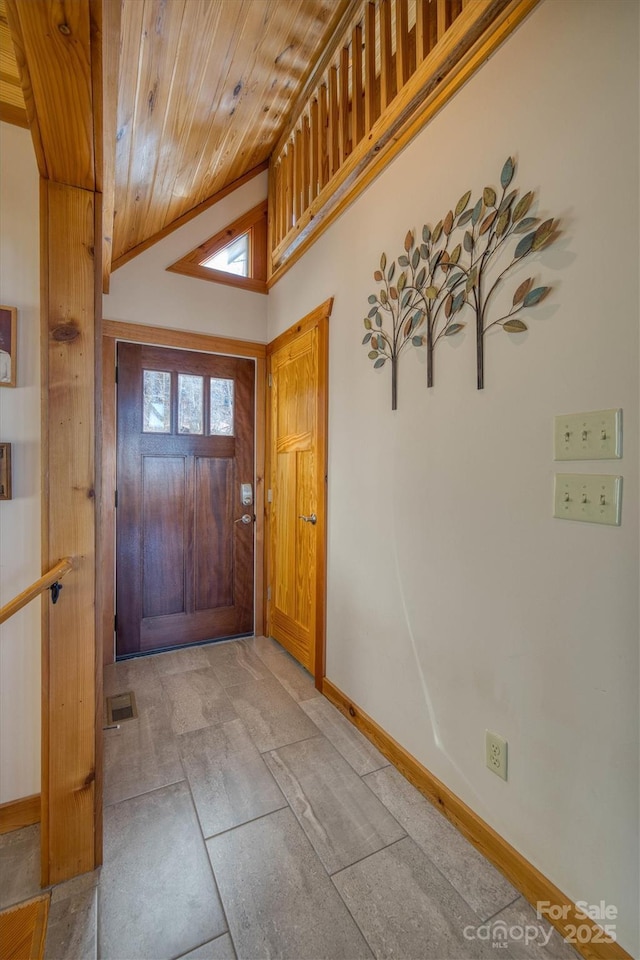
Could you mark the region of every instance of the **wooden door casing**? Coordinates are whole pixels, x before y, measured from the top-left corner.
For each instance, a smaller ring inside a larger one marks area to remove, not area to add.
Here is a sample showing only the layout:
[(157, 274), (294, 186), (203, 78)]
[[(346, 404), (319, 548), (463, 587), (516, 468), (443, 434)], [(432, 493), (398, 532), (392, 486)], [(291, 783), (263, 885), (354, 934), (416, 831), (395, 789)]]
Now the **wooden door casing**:
[[(117, 656), (125, 656), (180, 645), (247, 634), (253, 632), (254, 525), (234, 522), (246, 512), (253, 518), (254, 506), (241, 506), (240, 483), (254, 483), (254, 361), (134, 344), (118, 345), (118, 435), (117, 582)], [(142, 378), (144, 369), (162, 371), (171, 374), (171, 433), (145, 433), (142, 429)], [(177, 373), (203, 376), (205, 388), (203, 433), (196, 434), (177, 433)], [(234, 436), (208, 435), (208, 377), (219, 377), (234, 380)]]
[[(268, 391), (268, 483), (271, 493), (268, 521), (268, 579), (270, 598), (267, 603), (269, 633), (321, 682), (324, 671), (325, 565), (326, 549), (326, 484), (328, 320), (332, 304), (330, 299), (269, 345), (267, 355), (271, 387)], [(302, 520), (315, 514), (315, 524)]]

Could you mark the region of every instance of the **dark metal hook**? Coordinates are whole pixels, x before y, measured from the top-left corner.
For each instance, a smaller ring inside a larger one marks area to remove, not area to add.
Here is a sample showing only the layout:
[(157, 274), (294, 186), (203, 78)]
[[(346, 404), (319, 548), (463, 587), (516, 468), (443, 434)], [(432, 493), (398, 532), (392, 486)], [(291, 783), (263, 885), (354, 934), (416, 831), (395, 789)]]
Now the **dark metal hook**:
[(52, 602), (54, 605), (57, 603), (60, 593), (63, 588), (63, 584), (57, 581), (50, 585), (51, 597)]

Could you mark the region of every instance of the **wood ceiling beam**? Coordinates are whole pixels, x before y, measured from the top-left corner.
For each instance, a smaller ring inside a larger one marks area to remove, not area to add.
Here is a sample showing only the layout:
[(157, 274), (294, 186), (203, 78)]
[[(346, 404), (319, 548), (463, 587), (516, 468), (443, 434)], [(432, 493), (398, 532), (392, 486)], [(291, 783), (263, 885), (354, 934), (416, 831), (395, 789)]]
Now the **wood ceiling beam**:
[(6, 0), (6, 13), (21, 82), (25, 105), (27, 124), (31, 132), (33, 144), (40, 176), (45, 179), (49, 176), (36, 110), (31, 79), (26, 57), (25, 46), (20, 21), (17, 10), (17, 0)]
[(102, 292), (108, 294), (112, 260), (112, 241), (115, 211), (115, 161), (116, 151), (118, 78), (120, 51), (121, 11), (122, 7), (121, 0), (90, 0), (91, 19), (92, 73), (94, 106), (96, 191), (102, 193)]
[(95, 190), (95, 164), (92, 83), (91, 27), (89, 5), (81, 0), (39, 0), (35, 3), (20, 3), (15, 0), (7, 0), (7, 12), (22, 81), (26, 107), (30, 122), (37, 121), (39, 144), (34, 133), (34, 144), (41, 172), (43, 160), (48, 179), (90, 190)]

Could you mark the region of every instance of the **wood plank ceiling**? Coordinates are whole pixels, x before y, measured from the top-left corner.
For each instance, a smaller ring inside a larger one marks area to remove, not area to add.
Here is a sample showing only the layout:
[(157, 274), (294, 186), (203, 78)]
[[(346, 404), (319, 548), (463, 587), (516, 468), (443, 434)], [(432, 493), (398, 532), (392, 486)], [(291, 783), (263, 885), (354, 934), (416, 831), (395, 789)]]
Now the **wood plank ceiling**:
[(7, 18), (6, 0), (0, 0), (0, 120), (28, 128), (27, 115), (18, 67)]
[(350, 0), (122, 0), (121, 39), (118, 75), (115, 175), (115, 212), (112, 237), (112, 257), (114, 268), (182, 216), (267, 159), (288, 119), (288, 111), (348, 5)]

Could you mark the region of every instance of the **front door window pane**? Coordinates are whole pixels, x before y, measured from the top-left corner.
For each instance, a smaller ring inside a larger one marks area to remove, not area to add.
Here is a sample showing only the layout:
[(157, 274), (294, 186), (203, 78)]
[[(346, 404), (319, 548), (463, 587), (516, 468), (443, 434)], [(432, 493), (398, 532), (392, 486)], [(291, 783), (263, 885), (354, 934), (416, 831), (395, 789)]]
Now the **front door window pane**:
[(210, 383), (210, 435), (234, 436), (234, 383), (233, 379), (211, 378)]
[(154, 433), (171, 433), (171, 373), (152, 370), (143, 370), (143, 432)]
[(183, 434), (188, 434), (192, 435), (203, 434), (203, 377), (194, 375), (178, 374), (178, 433)]

